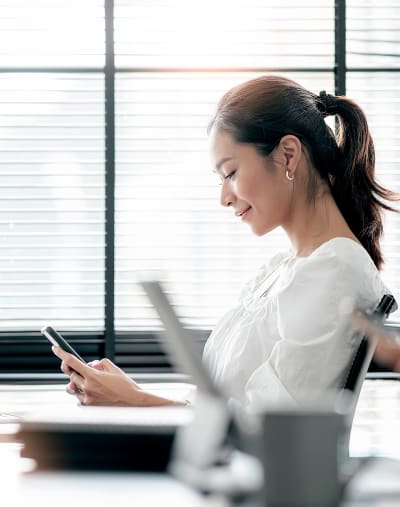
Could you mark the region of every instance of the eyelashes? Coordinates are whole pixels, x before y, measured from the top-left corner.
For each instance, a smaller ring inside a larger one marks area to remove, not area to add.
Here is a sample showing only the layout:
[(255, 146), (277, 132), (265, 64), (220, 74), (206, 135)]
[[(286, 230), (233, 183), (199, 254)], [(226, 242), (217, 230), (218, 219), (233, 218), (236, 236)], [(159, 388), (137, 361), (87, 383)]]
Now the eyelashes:
[(226, 175), (220, 174), (220, 177), (221, 179), (219, 183), (220, 187), (223, 183), (222, 179), (223, 180), (226, 180), (231, 181), (235, 175), (237, 171), (237, 169), (233, 170)]
[(225, 180), (230, 180), (232, 179), (236, 172), (236, 170), (234, 170), (232, 171), (225, 176), (224, 177)]

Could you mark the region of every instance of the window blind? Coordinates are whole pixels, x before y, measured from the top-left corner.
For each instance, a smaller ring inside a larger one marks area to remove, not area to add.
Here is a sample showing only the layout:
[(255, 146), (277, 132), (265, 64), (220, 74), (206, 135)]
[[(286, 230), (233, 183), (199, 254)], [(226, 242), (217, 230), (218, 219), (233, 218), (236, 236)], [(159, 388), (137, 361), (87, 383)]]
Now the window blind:
[(102, 0), (72, 1), (58, 0), (0, 0), (0, 372), (58, 372), (59, 366), (38, 330), (45, 323), (51, 323), (66, 333), (73, 342), (79, 340), (79, 351), (88, 358), (100, 355), (104, 340), (104, 108), (104, 75), (105, 51), (104, 4)]
[(103, 79), (102, 75), (0, 74), (0, 226), (1, 230), (0, 273), (0, 322), (2, 329), (34, 330), (49, 320), (62, 329), (103, 328), (104, 226), (104, 198)]
[(151, 70), (155, 68), (195, 69), (200, 68), (239, 68), (332, 67), (334, 63), (334, 1), (305, 0), (300, 4), (295, 0), (254, 0), (246, 1), (217, 0), (188, 1), (182, 0), (153, 0), (148, 2), (131, 0), (116, 0), (115, 5), (115, 51), (117, 67), (139, 68)]
[(400, 6), (397, 0), (386, 0), (382, 2), (375, 0), (346, 0), (347, 35), (347, 63), (349, 68), (367, 68), (371, 70), (390, 67), (399, 70), (400, 21)]
[[(262, 238), (254, 238), (249, 229), (219, 205), (219, 184), (209, 160), (206, 128), (218, 99), (232, 85), (271, 71), (289, 76), (314, 91), (334, 91), (339, 72), (345, 74), (348, 95), (361, 103), (368, 115), (376, 143), (379, 179), (390, 188), (397, 188), (398, 59), (397, 55), (400, 8), (394, 0), (347, 0), (346, 67), (338, 65), (338, 22), (334, 0), (279, 1), (275, 0), (228, 1), (140, 0), (0, 0), (0, 370), (47, 368), (48, 344), (36, 346), (39, 326), (49, 321), (80, 343), (82, 353), (93, 357), (103, 354), (105, 340), (115, 340), (115, 357), (119, 364), (139, 370), (161, 370), (169, 367), (154, 336), (160, 324), (135, 279), (142, 271), (151, 272), (162, 279), (185, 324), (204, 337), (237, 296), (243, 284), (270, 255), (289, 246), (281, 230)], [(398, 218), (388, 215), (384, 244), (386, 263), (384, 277), (395, 294), (399, 291)], [(105, 281), (115, 260), (115, 285), (109, 288), (115, 296), (115, 317), (112, 328), (105, 329), (105, 314), (112, 298), (105, 294)], [(115, 214), (105, 209), (106, 195), (112, 199), (112, 189), (104, 184), (115, 177)], [(106, 26), (113, 26), (114, 45), (106, 44)], [(105, 146), (115, 146), (113, 166), (106, 157)], [(115, 244), (115, 259), (106, 258), (105, 246)], [(108, 122), (115, 105), (114, 138)], [(116, 230), (109, 235), (106, 220), (112, 220)]]
[[(116, 330), (158, 328), (158, 320), (135, 281), (137, 274), (149, 271), (162, 278), (185, 324), (196, 329), (210, 329), (237, 296), (245, 280), (277, 249), (289, 247), (281, 230), (264, 239), (257, 239), (230, 213), (220, 207), (218, 178), (214, 175), (208, 158), (206, 129), (219, 97), (233, 85), (259, 75), (263, 69), (284, 68), (309, 87), (333, 89), (334, 37), (334, 2), (305, 1), (300, 8), (297, 2), (260, 1), (242, 2), (189, 2), (175, 0), (171, 2), (147, 2), (117, 1), (115, 6), (116, 124)], [(305, 66), (308, 73), (294, 71)]]
[(13, 68), (30, 67), (42, 68), (47, 67), (98, 67), (104, 65), (104, 6), (102, 0), (0, 0), (0, 66)]
[[(383, 185), (400, 193), (400, 183), (398, 162), (400, 139), (398, 128), (400, 116), (400, 54), (399, 50), (400, 40), (400, 6), (398, 2), (389, 0), (382, 2), (367, 0), (347, 0), (347, 59), (348, 63), (347, 82), (347, 93), (358, 101), (367, 115), (376, 149), (376, 169), (379, 180)], [(400, 295), (400, 227), (398, 215), (387, 213), (382, 244), (385, 262), (382, 277), (399, 301)], [(393, 316), (398, 319), (398, 312)]]

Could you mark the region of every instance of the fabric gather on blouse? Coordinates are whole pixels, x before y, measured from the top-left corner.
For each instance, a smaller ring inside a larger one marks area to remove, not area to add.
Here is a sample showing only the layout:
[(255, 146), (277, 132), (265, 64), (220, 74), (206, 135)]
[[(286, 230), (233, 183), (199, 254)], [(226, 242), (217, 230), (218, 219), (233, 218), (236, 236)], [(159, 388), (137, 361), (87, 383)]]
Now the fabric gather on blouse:
[(280, 253), (272, 258), (244, 288), (235, 307), (225, 314), (211, 334), (204, 348), (203, 359), (214, 379), (228, 397), (249, 411), (259, 411), (273, 405), (282, 403), (299, 405), (310, 402), (312, 398), (342, 386), (351, 361), (361, 337), (353, 332), (340, 311), (340, 303), (345, 298), (351, 298), (359, 309), (367, 311), (375, 309), (383, 295), (389, 292), (381, 280), (378, 272), (366, 250), (359, 244), (347, 238), (333, 238), (319, 247), (307, 257), (293, 257), (291, 253)]

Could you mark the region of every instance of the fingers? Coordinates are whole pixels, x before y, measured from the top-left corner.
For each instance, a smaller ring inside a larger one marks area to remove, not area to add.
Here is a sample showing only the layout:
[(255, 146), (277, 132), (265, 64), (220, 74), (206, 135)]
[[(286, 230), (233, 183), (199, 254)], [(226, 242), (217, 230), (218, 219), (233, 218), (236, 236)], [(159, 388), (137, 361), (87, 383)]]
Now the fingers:
[(84, 376), (87, 372), (89, 368), (83, 363), (78, 359), (71, 354), (63, 350), (61, 347), (52, 345), (52, 349), (53, 353), (60, 359), (62, 360), (63, 366), (63, 371), (69, 375), (69, 373), (67, 373), (68, 369), (73, 370)]
[[(66, 392), (76, 397), (79, 401), (80, 405), (101, 405), (105, 404), (103, 391), (107, 389), (108, 384), (107, 380), (116, 378), (118, 382), (123, 384), (127, 382), (125, 373), (111, 361), (107, 359), (103, 359), (100, 361), (93, 361), (89, 364), (83, 363), (73, 356), (59, 347), (53, 346), (53, 351), (56, 356), (61, 359), (61, 370), (70, 377), (70, 381), (66, 388)], [(130, 390), (135, 383), (128, 377)], [(113, 402), (116, 397), (115, 393), (111, 393)]]
[(93, 368), (101, 371), (104, 370), (104, 367), (101, 361), (95, 360), (96, 361), (92, 361), (88, 363), (87, 364), (87, 365)]
[(90, 403), (88, 395), (82, 390), (81, 390), (75, 386), (75, 384), (71, 382), (72, 383), (69, 383), (66, 389), (67, 393), (74, 396), (78, 399), (79, 405), (85, 406), (90, 405)]
[(62, 372), (69, 376), (73, 373), (74, 370), (68, 366), (65, 362), (66, 361), (62, 361), (61, 363), (61, 367), (60, 367)]
[(80, 393), (82, 393), (81, 392), (74, 382), (70, 382), (66, 387), (66, 392), (71, 395), (76, 395)]
[(109, 359), (105, 358), (100, 361), (99, 362), (99, 367), (100, 365), (102, 370), (114, 373), (122, 373), (122, 370), (111, 361)]
[(86, 396), (84, 392), (78, 388), (76, 384), (74, 382), (70, 382), (67, 386), (66, 388), (66, 392), (71, 395), (77, 398), (79, 402), (79, 405), (85, 405), (85, 398)]
[(70, 384), (69, 382), (70, 389), (75, 391), (76, 392), (82, 392), (84, 391), (85, 383), (85, 379), (77, 373), (76, 372), (72, 372), (70, 376)]
[(78, 391), (77, 391), (76, 387), (71, 387), (71, 383), (69, 383), (66, 387), (66, 392), (71, 395), (75, 395)]
[(59, 347), (53, 346), (52, 349), (55, 355), (61, 359), (61, 370), (70, 377), (70, 381), (66, 388), (67, 393), (74, 396), (78, 399), (80, 405), (89, 405), (93, 403), (92, 399), (88, 394), (87, 390), (88, 386), (88, 380), (98, 373), (92, 370), (103, 370), (105, 369), (102, 361), (94, 361), (88, 364), (81, 363), (81, 361)]
[(86, 393), (78, 392), (73, 393), (78, 400), (78, 405), (82, 405), (83, 406), (88, 405), (87, 400), (87, 396), (84, 394)]
[(77, 372), (73, 372), (71, 376), (71, 382), (67, 385), (66, 390), (67, 393), (74, 396), (78, 399), (80, 405), (89, 405), (89, 399), (88, 395), (85, 391), (84, 386), (84, 380)]

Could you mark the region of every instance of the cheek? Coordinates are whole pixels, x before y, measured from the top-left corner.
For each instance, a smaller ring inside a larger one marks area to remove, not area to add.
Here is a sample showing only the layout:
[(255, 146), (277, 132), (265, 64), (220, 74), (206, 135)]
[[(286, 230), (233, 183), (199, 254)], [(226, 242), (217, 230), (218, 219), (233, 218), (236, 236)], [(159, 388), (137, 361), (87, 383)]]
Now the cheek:
[(262, 192), (260, 192), (260, 186), (257, 181), (251, 180), (243, 180), (234, 185), (236, 193), (239, 197), (241, 197), (246, 200), (251, 201), (258, 200), (262, 196)]
[(285, 211), (287, 203), (287, 194), (284, 188), (283, 188), (278, 185), (274, 185), (270, 184), (270, 185), (262, 187), (263, 186), (258, 187), (257, 192), (257, 203), (260, 210), (265, 213), (265, 219), (274, 221), (280, 220), (281, 216)]

